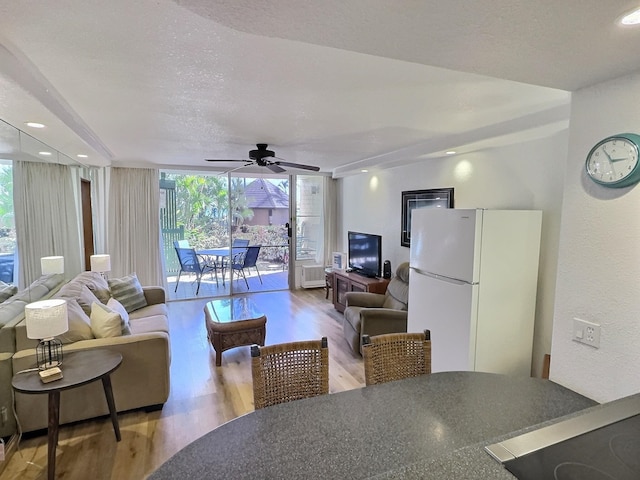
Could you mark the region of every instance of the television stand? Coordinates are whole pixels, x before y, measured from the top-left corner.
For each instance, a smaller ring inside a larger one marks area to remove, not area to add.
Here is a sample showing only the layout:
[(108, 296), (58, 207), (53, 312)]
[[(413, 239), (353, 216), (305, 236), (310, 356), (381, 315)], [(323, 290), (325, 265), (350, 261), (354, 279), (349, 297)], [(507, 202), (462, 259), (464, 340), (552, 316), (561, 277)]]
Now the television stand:
[(374, 273), (358, 271), (354, 271), (353, 273), (357, 273), (356, 274), (366, 278), (373, 278), (371, 279), (379, 278)]
[(334, 278), (333, 298), (334, 308), (342, 313), (346, 307), (346, 301), (345, 297), (346, 293), (352, 291), (385, 294), (390, 279), (372, 278), (368, 278), (355, 272), (348, 272), (341, 270), (333, 269)]

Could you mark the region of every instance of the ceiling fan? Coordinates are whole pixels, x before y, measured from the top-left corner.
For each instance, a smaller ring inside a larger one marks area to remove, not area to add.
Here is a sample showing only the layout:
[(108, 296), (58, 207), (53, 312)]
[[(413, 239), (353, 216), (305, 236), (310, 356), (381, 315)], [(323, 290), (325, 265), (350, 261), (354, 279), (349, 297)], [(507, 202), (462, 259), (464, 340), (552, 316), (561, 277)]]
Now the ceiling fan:
[[(280, 173), (286, 171), (283, 167), (287, 167), (315, 171), (320, 171), (319, 167), (284, 161), (275, 156), (275, 152), (267, 149), (268, 144), (258, 143), (260, 144), (256, 144), (257, 150), (249, 150), (249, 160), (236, 159), (232, 160), (226, 159), (205, 159), (206, 161), (213, 162), (245, 162), (244, 166), (255, 165), (268, 168), (271, 171), (275, 173)], [(273, 161), (268, 159), (271, 158), (276, 159)]]

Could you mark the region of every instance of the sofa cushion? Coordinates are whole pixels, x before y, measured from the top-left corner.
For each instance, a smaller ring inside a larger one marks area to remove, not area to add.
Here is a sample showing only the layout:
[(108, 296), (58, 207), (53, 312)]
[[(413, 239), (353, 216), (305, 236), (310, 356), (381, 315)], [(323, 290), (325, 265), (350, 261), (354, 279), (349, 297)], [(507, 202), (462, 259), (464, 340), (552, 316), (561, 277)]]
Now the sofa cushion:
[(11, 297), (17, 293), (18, 289), (18, 287), (14, 285), (9, 284), (0, 281), (0, 302), (3, 302)]
[(91, 327), (91, 322), (89, 317), (80, 306), (76, 300), (72, 298), (66, 298), (67, 303), (68, 321), (69, 327), (68, 331), (57, 337), (63, 344), (67, 344), (82, 340), (88, 340), (94, 338)]
[(91, 313), (91, 307), (94, 302), (100, 302), (98, 298), (91, 292), (88, 287), (81, 282), (74, 279), (62, 287), (55, 296), (60, 298), (69, 299), (75, 299), (88, 317)]
[(29, 302), (19, 299), (15, 296), (9, 299), (2, 303), (0, 307), (0, 325), (5, 325), (12, 320), (19, 316), (24, 316), (24, 308)]
[(156, 315), (143, 318), (131, 319), (130, 326), (132, 334), (138, 334), (158, 332), (164, 332), (168, 334), (169, 332), (167, 317), (162, 315)]
[(111, 291), (111, 295), (123, 305), (128, 313), (135, 311), (147, 305), (147, 302), (142, 287), (139, 282), (136, 274), (134, 273), (121, 278), (111, 279), (107, 280)]
[(122, 335), (127, 335), (131, 334), (129, 323), (129, 315), (123, 305), (114, 298), (110, 298), (107, 303), (106, 306), (115, 311), (120, 315), (121, 323), (121, 327)]
[(91, 329), (95, 338), (108, 338), (122, 336), (122, 320), (120, 314), (116, 311), (103, 304), (98, 302), (93, 302), (90, 317)]
[(148, 305), (144, 307), (129, 314), (129, 319), (131, 320), (146, 317), (157, 315), (161, 315), (168, 316), (168, 309), (165, 303), (159, 304)]
[(100, 302), (106, 305), (111, 296), (111, 294), (107, 280), (98, 272), (85, 271), (77, 275), (74, 280), (86, 285), (89, 290), (97, 297)]

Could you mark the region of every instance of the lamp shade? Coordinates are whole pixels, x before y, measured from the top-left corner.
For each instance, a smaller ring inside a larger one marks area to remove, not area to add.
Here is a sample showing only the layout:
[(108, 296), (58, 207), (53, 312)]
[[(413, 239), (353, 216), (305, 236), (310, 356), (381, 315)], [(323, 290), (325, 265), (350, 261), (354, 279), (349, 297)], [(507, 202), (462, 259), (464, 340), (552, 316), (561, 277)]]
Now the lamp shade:
[(91, 267), (91, 271), (96, 272), (108, 272), (111, 270), (110, 261), (110, 254), (100, 254), (98, 255), (91, 255), (90, 260)]
[(49, 299), (28, 304), (25, 307), (26, 329), (27, 337), (33, 339), (44, 339), (60, 335), (68, 330), (67, 302), (62, 299)]
[(47, 257), (43, 257), (40, 259), (41, 263), (41, 272), (43, 275), (52, 274), (60, 274), (64, 273), (64, 256), (49, 256)]

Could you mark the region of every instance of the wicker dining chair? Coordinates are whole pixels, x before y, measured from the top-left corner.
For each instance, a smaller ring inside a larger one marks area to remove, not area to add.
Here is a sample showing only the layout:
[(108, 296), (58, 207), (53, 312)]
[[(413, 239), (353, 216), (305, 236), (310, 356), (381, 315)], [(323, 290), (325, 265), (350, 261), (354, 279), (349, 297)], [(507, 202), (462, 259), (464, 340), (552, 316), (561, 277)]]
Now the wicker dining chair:
[(422, 333), (393, 333), (374, 336), (363, 335), (363, 346), (362, 350), (364, 362), (365, 382), (367, 386), (431, 373), (431, 348), (430, 331), (426, 330)]
[(327, 338), (324, 337), (320, 340), (302, 341), (263, 346), (254, 345), (251, 347), (254, 406), (256, 410), (273, 405), (300, 399), (312, 397), (328, 393), (329, 389), (328, 349)]

